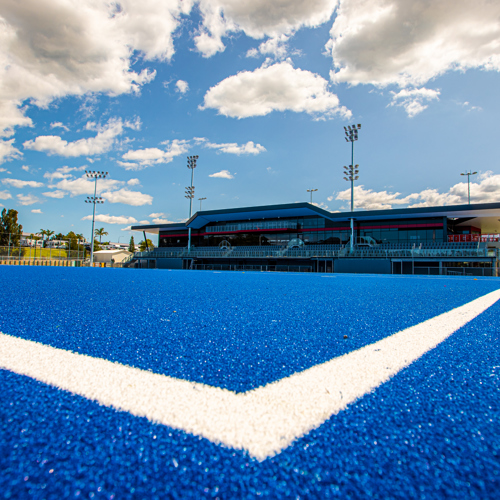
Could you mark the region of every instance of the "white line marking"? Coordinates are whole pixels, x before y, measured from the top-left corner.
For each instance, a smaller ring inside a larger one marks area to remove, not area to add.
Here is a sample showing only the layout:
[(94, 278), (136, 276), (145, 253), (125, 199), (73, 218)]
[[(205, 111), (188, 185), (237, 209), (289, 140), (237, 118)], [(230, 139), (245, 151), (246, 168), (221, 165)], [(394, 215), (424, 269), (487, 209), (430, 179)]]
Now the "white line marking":
[(350, 353), (257, 389), (238, 394), (228, 390), (178, 379), (51, 347), (0, 333), (0, 367), (71, 392), (110, 407), (206, 438), (215, 443), (246, 451), (255, 458), (262, 460), (279, 452), (291, 445), (293, 441), (314, 429), (364, 395), (372, 391), (433, 348), (500, 299), (500, 289), (457, 308)]

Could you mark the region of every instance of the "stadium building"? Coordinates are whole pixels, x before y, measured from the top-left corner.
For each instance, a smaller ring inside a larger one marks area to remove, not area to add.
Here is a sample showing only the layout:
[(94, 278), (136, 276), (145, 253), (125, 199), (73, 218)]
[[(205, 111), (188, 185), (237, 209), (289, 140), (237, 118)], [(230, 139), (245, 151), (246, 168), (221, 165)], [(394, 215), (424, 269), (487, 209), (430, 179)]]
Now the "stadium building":
[(131, 226), (133, 230), (158, 235), (157, 247), (148, 251), (135, 254), (128, 265), (135, 267), (178, 269), (249, 270), (360, 273), (407, 274), (458, 274), (478, 276), (497, 276), (500, 223), (500, 203), (398, 209), (374, 211), (330, 212), (308, 203), (289, 204), (196, 212), (186, 223)]

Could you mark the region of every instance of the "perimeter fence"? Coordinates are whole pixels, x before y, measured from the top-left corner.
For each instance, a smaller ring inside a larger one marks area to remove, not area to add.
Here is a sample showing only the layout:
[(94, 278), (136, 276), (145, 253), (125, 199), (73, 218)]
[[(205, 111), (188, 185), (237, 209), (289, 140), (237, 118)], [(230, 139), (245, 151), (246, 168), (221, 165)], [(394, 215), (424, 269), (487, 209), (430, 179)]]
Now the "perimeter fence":
[(248, 265), (214, 264), (195, 264), (189, 269), (200, 270), (223, 271), (257, 271), (280, 272), (313, 272), (312, 266), (276, 265)]
[(0, 261), (59, 261), (64, 260), (77, 261), (81, 261), (85, 260), (89, 253), (85, 250), (81, 248), (75, 250), (54, 248), (48, 248), (25, 246), (0, 246)]

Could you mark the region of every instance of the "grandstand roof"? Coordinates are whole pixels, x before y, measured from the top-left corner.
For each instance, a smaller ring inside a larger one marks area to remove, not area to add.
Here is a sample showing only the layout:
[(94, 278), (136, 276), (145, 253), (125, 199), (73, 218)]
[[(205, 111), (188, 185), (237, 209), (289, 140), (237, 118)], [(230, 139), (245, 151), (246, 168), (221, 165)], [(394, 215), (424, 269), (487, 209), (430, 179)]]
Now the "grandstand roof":
[(247, 220), (312, 216), (316, 215), (335, 221), (347, 221), (353, 218), (357, 220), (387, 220), (430, 217), (444, 217), (468, 220), (462, 224), (480, 227), (483, 233), (489, 233), (500, 232), (500, 203), (430, 207), (405, 208), (382, 210), (343, 212), (330, 212), (309, 203), (299, 203), (239, 208), (196, 212), (186, 223), (178, 223), (132, 226), (132, 230), (157, 234), (161, 232), (176, 230), (185, 227), (190, 227), (194, 229), (199, 229), (212, 222), (242, 221)]

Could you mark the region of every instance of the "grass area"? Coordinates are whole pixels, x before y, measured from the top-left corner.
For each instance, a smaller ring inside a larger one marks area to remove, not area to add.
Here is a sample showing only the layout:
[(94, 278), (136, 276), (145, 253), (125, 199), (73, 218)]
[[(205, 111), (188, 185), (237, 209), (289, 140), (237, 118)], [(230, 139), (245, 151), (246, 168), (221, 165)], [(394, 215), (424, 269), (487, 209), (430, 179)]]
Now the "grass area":
[(22, 247), (24, 248), (11, 248), (9, 253), (7, 248), (2, 247), (0, 254), (3, 258), (10, 254), (10, 258), (20, 258), (24, 260), (31, 259), (65, 259), (69, 258), (76, 259), (83, 259), (85, 252), (82, 250), (72, 250), (69, 252), (64, 249), (36, 248)]

